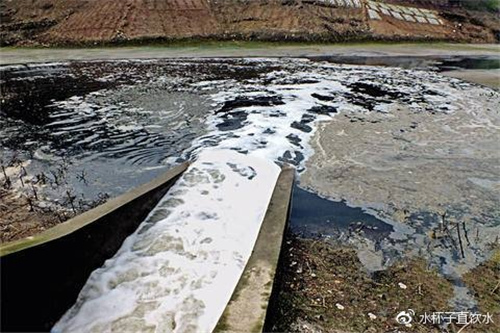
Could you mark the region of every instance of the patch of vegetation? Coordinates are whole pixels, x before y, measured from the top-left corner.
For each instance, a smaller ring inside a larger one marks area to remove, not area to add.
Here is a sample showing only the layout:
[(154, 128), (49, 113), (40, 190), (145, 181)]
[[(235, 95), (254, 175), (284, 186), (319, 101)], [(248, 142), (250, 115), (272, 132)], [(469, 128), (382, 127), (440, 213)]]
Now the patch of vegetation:
[[(398, 263), (384, 271), (377, 272), (371, 276), (366, 272), (358, 259), (354, 249), (331, 245), (319, 240), (314, 241), (292, 237), (288, 239), (283, 258), (282, 277), (277, 283), (278, 295), (276, 315), (265, 325), (277, 332), (308, 332), (312, 330), (330, 332), (338, 330), (360, 332), (383, 332), (397, 330), (404, 332), (441, 332), (441, 328), (437, 326), (418, 324), (421, 314), (442, 311), (451, 311), (447, 301), (453, 294), (452, 284), (439, 275), (435, 270), (429, 269), (424, 259), (414, 259)], [(416, 313), (411, 327), (406, 327), (396, 322), (397, 313), (411, 309)]]
[(500, 10), (500, 0), (460, 0), (460, 2), (464, 8), (471, 10), (484, 11), (497, 12), (497, 14)]
[(474, 297), (478, 300), (480, 310), (483, 314), (488, 312), (493, 315), (494, 323), (489, 328), (496, 332), (500, 332), (500, 247), (495, 251), (490, 259), (464, 275), (463, 279), (465, 284), (474, 292)]

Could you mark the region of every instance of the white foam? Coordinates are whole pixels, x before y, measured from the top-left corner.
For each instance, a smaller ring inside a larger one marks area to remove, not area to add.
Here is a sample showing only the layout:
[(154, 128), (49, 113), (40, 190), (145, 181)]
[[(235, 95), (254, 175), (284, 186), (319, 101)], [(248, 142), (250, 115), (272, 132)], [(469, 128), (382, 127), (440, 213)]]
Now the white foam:
[(135, 233), (128, 237), (116, 255), (105, 262), (104, 266), (93, 272), (80, 294), (76, 303), (53, 328), (52, 332), (144, 332), (151, 329), (157, 332), (211, 332), (229, 300), (252, 250), (280, 170), (274, 163), (252, 156), (246, 156), (233, 151), (205, 149), (141, 225)]
[[(302, 154), (304, 158), (298, 165), (299, 170), (313, 152), (309, 142), (317, 127), (317, 122), (329, 120), (331, 116), (312, 114), (311, 108), (317, 106), (332, 106), (341, 113), (371, 112), (360, 103), (369, 98), (376, 101), (372, 112), (395, 112), (394, 104), (403, 104), (413, 112), (454, 112), (458, 109), (475, 109), (463, 106), (472, 103), (464, 92), (471, 88), (470, 84), (429, 72), (379, 67), (338, 65), (293, 59), (253, 59), (247, 61), (258, 66), (279, 66), (279, 70), (267, 72), (258, 77), (239, 81), (227, 80), (207, 81), (192, 84), (190, 88), (206, 91), (221, 91), (211, 95), (215, 107), (221, 107), (237, 98), (277, 97), (281, 101), (280, 105), (244, 106), (213, 114), (207, 118), (207, 134), (193, 141), (191, 150), (183, 156), (199, 156), (196, 161), (132, 236), (128, 238), (117, 255), (92, 274), (75, 305), (54, 328), (54, 331), (131, 331), (144, 331), (150, 328), (160, 331), (186, 331), (190, 326), (193, 331), (210, 331), (227, 302), (250, 253), (279, 171), (272, 161), (279, 161), (287, 151), (294, 157)], [(218, 126), (224, 121), (224, 116), (244, 112), (246, 117), (241, 127), (228, 131), (220, 130)], [(355, 90), (360, 83), (391, 92), (403, 94), (405, 98), (370, 97), (368, 91)], [(317, 118), (306, 124), (311, 127), (310, 133), (291, 127), (292, 123), (312, 115)], [(299, 140), (300, 147), (287, 139), (291, 134)], [(319, 99), (312, 94), (319, 94), (326, 98)], [(229, 150), (240, 150), (245, 155)]]
[(436, 25), (440, 25), (440, 22), (437, 20), (436, 19), (427, 17), (427, 21), (428, 20), (430, 24)]

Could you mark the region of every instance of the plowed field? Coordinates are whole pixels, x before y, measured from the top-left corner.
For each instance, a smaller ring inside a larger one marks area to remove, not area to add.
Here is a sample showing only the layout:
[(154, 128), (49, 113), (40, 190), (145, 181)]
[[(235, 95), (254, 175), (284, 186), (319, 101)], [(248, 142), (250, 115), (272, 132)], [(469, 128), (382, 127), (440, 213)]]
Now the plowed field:
[(341, 5), (337, 2), (327, 2), (316, 0), (259, 0), (247, 1), (225, 0), (21, 0), (12, 1), (0, 0), (0, 45), (65, 45), (126, 43), (130, 42), (198, 38), (218, 40), (238, 39), (243, 40), (271, 40), (324, 41), (328, 42), (377, 39), (388, 40), (446, 40), (479, 43), (494, 43), (500, 34), (500, 24), (493, 13), (484, 12), (468, 12), (461, 8), (433, 6), (431, 1), (423, 3), (412, 3), (401, 1), (390, 1), (433, 10), (442, 24), (437, 25), (404, 21), (385, 15), (380, 20), (370, 18), (367, 12), (368, 0), (363, 0), (360, 7)]

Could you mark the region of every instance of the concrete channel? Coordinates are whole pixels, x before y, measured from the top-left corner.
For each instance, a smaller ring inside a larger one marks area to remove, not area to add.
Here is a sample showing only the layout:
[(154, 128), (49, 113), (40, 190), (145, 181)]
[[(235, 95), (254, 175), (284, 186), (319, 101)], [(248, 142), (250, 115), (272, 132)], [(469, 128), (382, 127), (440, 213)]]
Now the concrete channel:
[(139, 225), (180, 176), (189, 167), (187, 162), (171, 169), (159, 177), (148, 183), (134, 189), (104, 204), (43, 232), (38, 235), (3, 245), (0, 250), (2, 304), (1, 309), (1, 332), (17, 331), (28, 332), (49, 331), (55, 323), (75, 302), (80, 291), (92, 271), (98, 268), (119, 249), (123, 242)]
[[(1, 282), (2, 294), (1, 321), (1, 331), (13, 331), (34, 332), (49, 331), (55, 323), (75, 302), (81, 289), (92, 272), (103, 265), (104, 261), (113, 256), (127, 237), (135, 230), (153, 208), (189, 166), (185, 163), (170, 170), (156, 179), (83, 214), (33, 237), (5, 244), (0, 247)], [(287, 228), (295, 170), (285, 165), (279, 176), (250, 258), (234, 291), (231, 299), (219, 321), (215, 331), (248, 332), (263, 332), (268, 305), (272, 303), (272, 289), (283, 241), (284, 232)]]
[(281, 172), (275, 188), (252, 253), (227, 307), (218, 322), (215, 332), (261, 332), (266, 331), (265, 322), (268, 311), (272, 311), (273, 297), (273, 288), (285, 232), (288, 224), (295, 170), (285, 166)]

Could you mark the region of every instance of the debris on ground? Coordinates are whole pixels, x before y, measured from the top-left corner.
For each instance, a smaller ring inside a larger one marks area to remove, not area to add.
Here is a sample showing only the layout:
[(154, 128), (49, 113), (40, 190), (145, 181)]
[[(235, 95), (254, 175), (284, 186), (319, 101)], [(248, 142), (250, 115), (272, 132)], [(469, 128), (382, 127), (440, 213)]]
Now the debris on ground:
[[(396, 332), (399, 328), (400, 332), (441, 332), (440, 327), (436, 325), (422, 325), (418, 323), (420, 314), (442, 311), (452, 311), (447, 301), (453, 294), (453, 285), (432, 269), (428, 268), (426, 262), (418, 258), (396, 263), (388, 269), (371, 274), (367, 273), (358, 259), (355, 249), (329, 243), (320, 239), (304, 239), (288, 234), (282, 257), (282, 274), (277, 285), (277, 313), (268, 321), (269, 327), (275, 332)], [(415, 315), (410, 329), (396, 322), (396, 316), (401, 312), (411, 310)], [(311, 277), (311, 271), (315, 274), (315, 278)], [(296, 266), (303, 269), (297, 271)]]

